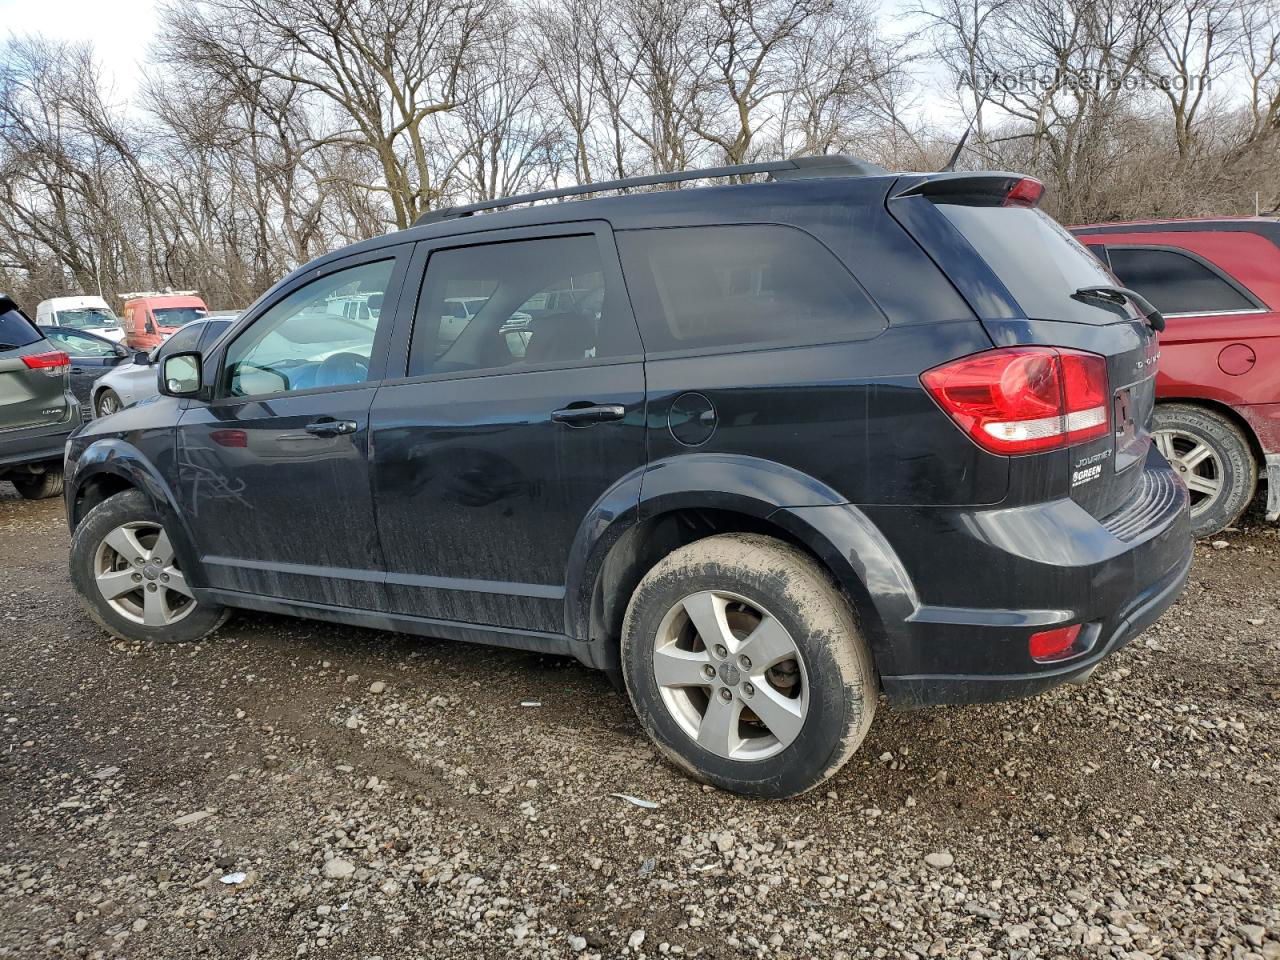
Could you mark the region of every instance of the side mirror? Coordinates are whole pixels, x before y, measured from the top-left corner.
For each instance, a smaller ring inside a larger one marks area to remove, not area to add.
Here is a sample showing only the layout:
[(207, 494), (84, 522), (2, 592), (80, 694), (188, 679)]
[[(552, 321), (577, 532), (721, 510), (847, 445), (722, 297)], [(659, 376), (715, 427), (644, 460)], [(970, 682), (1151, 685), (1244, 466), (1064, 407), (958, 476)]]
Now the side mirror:
[(168, 355), (161, 362), (158, 377), (158, 387), (161, 394), (174, 397), (192, 397), (200, 392), (202, 385), (202, 358), (198, 352), (185, 352)]
[(135, 364), (145, 366), (150, 365), (151, 361), (149, 352), (145, 351), (138, 351), (133, 354), (132, 361)]
[(114, 354), (119, 358), (126, 358), (130, 356), (129, 352), (126, 347), (118, 343), (113, 345)]

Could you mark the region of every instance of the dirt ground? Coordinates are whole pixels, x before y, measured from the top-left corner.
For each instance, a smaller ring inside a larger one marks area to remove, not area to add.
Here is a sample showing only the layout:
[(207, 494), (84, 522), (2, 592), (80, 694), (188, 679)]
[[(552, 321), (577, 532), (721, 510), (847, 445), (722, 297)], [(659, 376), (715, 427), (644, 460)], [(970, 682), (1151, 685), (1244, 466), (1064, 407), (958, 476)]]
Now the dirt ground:
[[(1016, 704), (908, 712), (880, 711), (866, 743), (828, 788), (791, 802), (753, 801), (701, 788), (656, 759), (624, 699), (601, 677), (567, 660), (244, 613), (202, 645), (140, 646), (113, 641), (82, 614), (66, 577), (67, 533), (60, 501), (26, 502), (0, 484), (0, 921), (0, 958), (113, 957), (357, 958), (666, 956), (737, 957), (1280, 957), (1280, 535), (1254, 515), (1219, 548), (1202, 542), (1185, 597), (1148, 633), (1109, 660), (1089, 683)], [(659, 804), (651, 811), (610, 795), (618, 792)]]

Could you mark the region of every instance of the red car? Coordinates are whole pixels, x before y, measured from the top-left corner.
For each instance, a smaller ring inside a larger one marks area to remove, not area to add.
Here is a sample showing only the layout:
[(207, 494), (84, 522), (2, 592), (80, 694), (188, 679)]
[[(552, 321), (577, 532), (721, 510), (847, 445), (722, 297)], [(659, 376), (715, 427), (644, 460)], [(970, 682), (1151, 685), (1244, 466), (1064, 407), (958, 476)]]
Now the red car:
[(1168, 325), (1161, 335), (1155, 419), (1157, 445), (1184, 479), (1191, 493), (1192, 528), (1197, 537), (1212, 534), (1232, 524), (1254, 497), (1260, 473), (1268, 480), (1267, 519), (1280, 517), (1280, 219), (1254, 217), (1114, 223), (1072, 227), (1072, 232), (1112, 270), (1121, 284), (1143, 295), (1164, 313)]

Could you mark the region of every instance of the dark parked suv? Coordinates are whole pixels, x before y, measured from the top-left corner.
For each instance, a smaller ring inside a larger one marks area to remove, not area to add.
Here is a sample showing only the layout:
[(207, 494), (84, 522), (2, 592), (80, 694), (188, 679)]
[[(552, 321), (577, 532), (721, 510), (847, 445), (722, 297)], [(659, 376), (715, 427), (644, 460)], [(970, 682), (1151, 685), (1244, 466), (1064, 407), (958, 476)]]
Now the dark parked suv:
[(63, 491), (62, 461), (65, 443), (71, 432), (80, 425), (80, 408), (67, 383), (71, 360), (69, 355), (48, 339), (8, 295), (0, 291), (0, 480), (10, 481), (25, 499), (41, 499), (55, 496)]
[[(547, 194), (428, 214), (413, 228), (334, 252), (294, 272), (200, 352), (173, 353), (159, 367), (162, 397), (84, 427), (67, 452), (72, 577), (95, 619), (118, 637), (192, 642), (218, 627), (235, 607), (575, 656), (623, 681), (643, 725), (662, 751), (692, 775), (729, 789), (775, 797), (806, 791), (834, 773), (862, 740), (881, 696), (905, 706), (1021, 698), (1080, 677), (1151, 623), (1180, 593), (1191, 559), (1186, 490), (1149, 440), (1160, 316), (1114, 286), (1114, 277), (1037, 206), (1040, 184), (1011, 174), (894, 174), (828, 158), (684, 173), (683, 179), (769, 171), (772, 181), (602, 198), (473, 215)], [(460, 298), (484, 300), (464, 324), (450, 307)]]

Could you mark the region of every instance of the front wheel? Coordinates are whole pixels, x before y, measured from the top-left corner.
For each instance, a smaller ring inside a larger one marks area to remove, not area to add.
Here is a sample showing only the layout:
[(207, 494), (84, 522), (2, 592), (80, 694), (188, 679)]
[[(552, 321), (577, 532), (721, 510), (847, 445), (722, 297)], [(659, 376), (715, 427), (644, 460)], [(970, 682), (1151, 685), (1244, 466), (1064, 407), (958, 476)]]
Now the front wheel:
[(621, 653), (624, 678), (636, 713), (663, 755), (694, 778), (731, 791), (767, 797), (792, 797), (821, 784), (842, 766), (864, 738), (877, 706), (878, 681), (869, 651), (845, 599), (813, 560), (796, 548), (761, 535), (724, 534), (701, 540), (670, 553), (643, 578), (632, 598), (625, 619)]
[(123, 406), (117, 393), (109, 388), (104, 388), (97, 396), (94, 406), (96, 417), (105, 417), (119, 411)]
[(71, 541), (70, 568), (72, 582), (93, 619), (114, 636), (129, 641), (192, 642), (203, 638), (223, 624), (231, 612), (226, 608), (196, 601), (161, 518), (141, 491), (129, 490), (111, 497), (94, 507), (78, 526)]
[(1173, 467), (1189, 490), (1191, 503), (1191, 530), (1195, 537), (1210, 536), (1231, 525), (1247, 507), (1255, 494), (1257, 479), (1257, 463), (1246, 437), (1234, 423), (1211, 410), (1186, 404), (1165, 404), (1157, 407), (1153, 419), (1153, 431), (1156, 445)]

